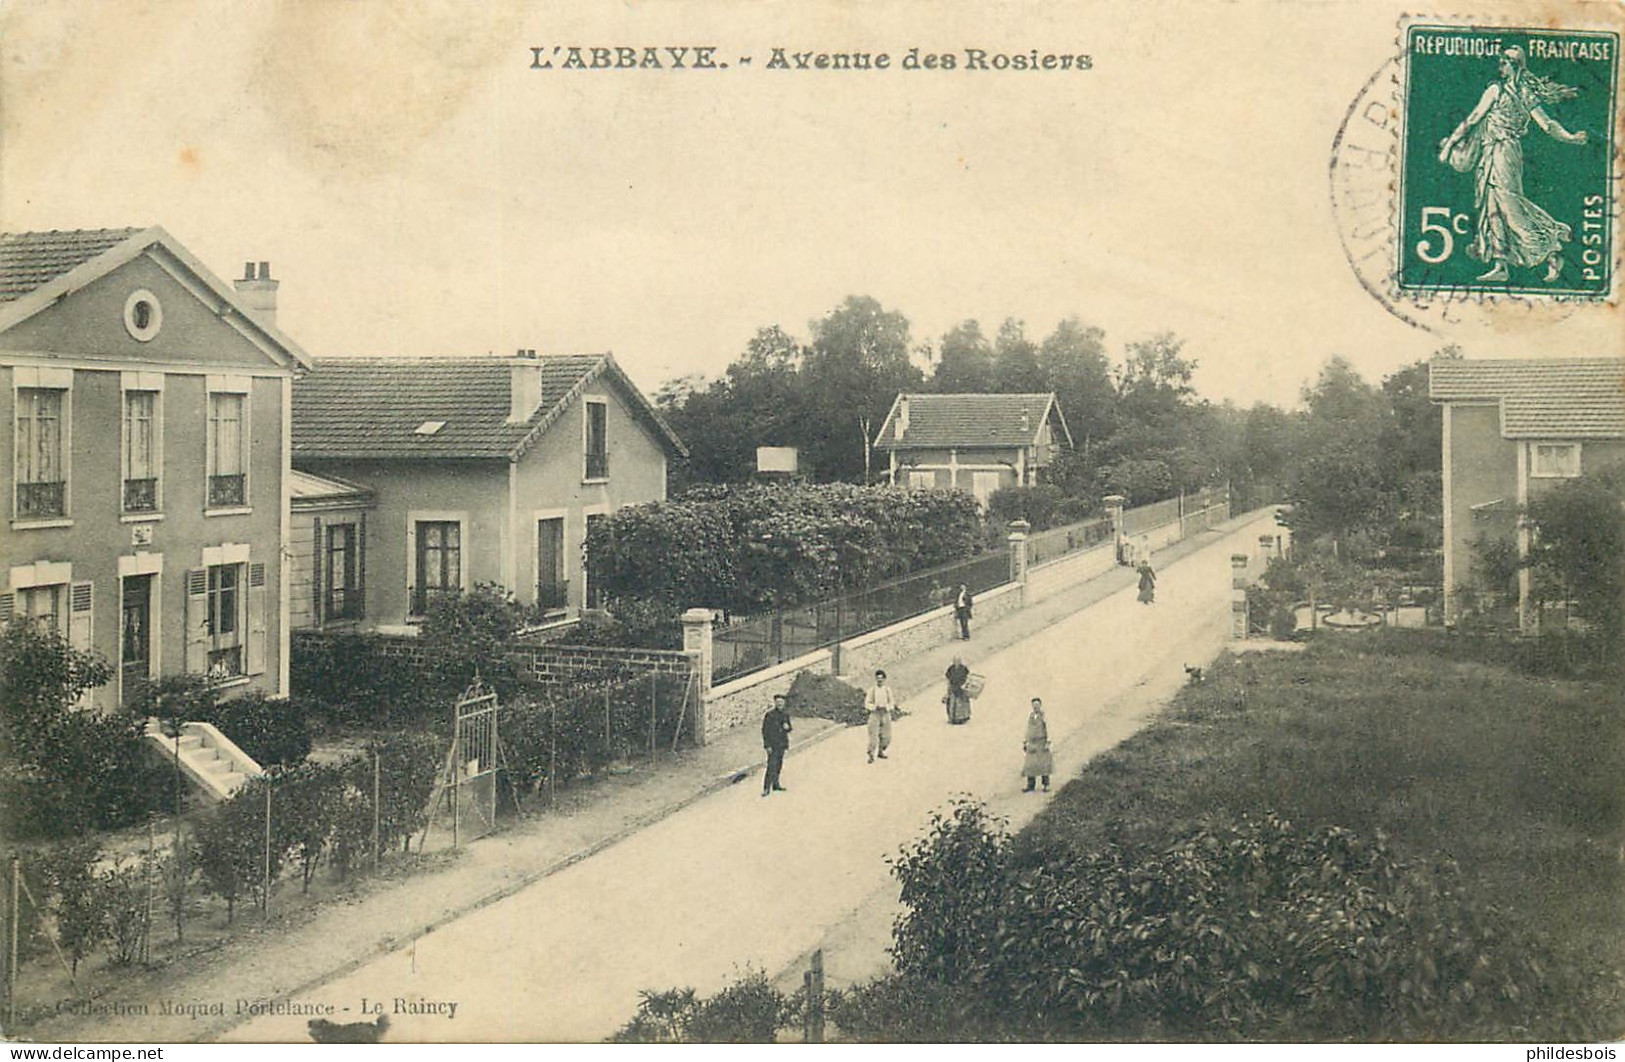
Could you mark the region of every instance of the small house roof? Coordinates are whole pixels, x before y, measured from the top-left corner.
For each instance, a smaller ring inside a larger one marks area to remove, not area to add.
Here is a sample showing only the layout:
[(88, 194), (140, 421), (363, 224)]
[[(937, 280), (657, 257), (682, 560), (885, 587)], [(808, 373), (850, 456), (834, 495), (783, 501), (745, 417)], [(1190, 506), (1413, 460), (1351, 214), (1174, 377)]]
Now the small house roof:
[[(899, 394), (878, 433), (874, 445), (880, 449), (896, 450), (926, 448), (1018, 447), (1034, 445), (1043, 426), (1053, 415), (1069, 447), (1073, 441), (1053, 392), (1047, 393), (1019, 393)], [(907, 403), (907, 421), (900, 436), (895, 428)]]
[(107, 229), (8, 233), (0, 234), (0, 302), (12, 302), (112, 249), (143, 230), (139, 228)]
[(324, 476), (298, 469), (292, 469), (289, 479), (289, 497), (293, 509), (318, 508), (328, 505), (342, 504), (361, 505), (370, 504), (374, 495), (370, 488), (333, 476)]
[(1430, 363), (1429, 389), (1431, 400), (1446, 403), (1460, 401), (1497, 402), (1500, 408), (1501, 434), (1507, 438), (1585, 439), (1625, 437), (1625, 358), (1609, 357), (1474, 360), (1462, 359), (1436, 359)]
[[(595, 379), (606, 378), (616, 384), (634, 411), (669, 450), (681, 455), (687, 452), (681, 441), (608, 353), (540, 356), (535, 358), (457, 357), (427, 358), (337, 358), (324, 360), (294, 385), (293, 452), (296, 459), (425, 458), (518, 458)], [(540, 369), (540, 403), (528, 419), (509, 420), (514, 366), (534, 365)]]

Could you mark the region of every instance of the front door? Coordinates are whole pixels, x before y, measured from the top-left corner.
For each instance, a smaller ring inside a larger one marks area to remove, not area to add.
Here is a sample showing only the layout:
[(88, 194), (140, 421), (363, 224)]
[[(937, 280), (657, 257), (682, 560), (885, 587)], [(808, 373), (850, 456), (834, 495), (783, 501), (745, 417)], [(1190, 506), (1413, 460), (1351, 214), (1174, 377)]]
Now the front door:
[(128, 705), (142, 684), (151, 675), (152, 643), (152, 574), (123, 577), (121, 593), (120, 685), (121, 703)]

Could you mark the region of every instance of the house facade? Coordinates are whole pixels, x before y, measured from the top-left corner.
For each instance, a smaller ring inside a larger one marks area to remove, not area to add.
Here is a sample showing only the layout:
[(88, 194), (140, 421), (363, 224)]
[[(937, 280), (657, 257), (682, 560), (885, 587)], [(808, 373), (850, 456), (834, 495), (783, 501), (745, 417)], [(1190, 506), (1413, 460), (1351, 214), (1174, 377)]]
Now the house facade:
[(400, 634), (414, 630), (435, 595), (491, 582), (511, 589), (520, 601), (562, 621), (599, 604), (583, 568), (583, 545), (589, 524), (626, 505), (665, 499), (668, 459), (687, 452), (658, 413), (608, 354), (537, 357), (531, 350), (512, 358), (335, 359), (321, 363), (294, 388), (293, 446), (299, 470), (355, 488), (352, 535), (333, 540), (331, 515), (307, 573), (295, 577), (316, 598), (318, 579), (330, 593), (335, 577), (353, 563), (360, 581), (353, 623)]
[[(1437, 359), (1430, 364), (1430, 397), (1443, 408), (1444, 591), (1446, 622), (1454, 622), (1462, 612), (1465, 597), (1486, 584), (1474, 561), (1475, 543), (1512, 542), (1521, 557), (1529, 554), (1530, 532), (1520, 515), (1529, 503), (1566, 481), (1625, 461), (1625, 359), (1603, 357), (1502, 360)], [(1519, 623), (1527, 629), (1532, 625), (1529, 569), (1519, 572)]]
[(1053, 463), (1060, 447), (1072, 448), (1072, 437), (1053, 393), (973, 394), (898, 394), (873, 443), (888, 455), (888, 479), (893, 485), (914, 488), (957, 489), (974, 495), (984, 507), (995, 490), (1039, 483)]
[(232, 290), (159, 227), (0, 235), (0, 471), (4, 526), (0, 539), (0, 622), (21, 618), (56, 629), (78, 648), (97, 652), (115, 667), (113, 681), (89, 695), (98, 708), (127, 702), (142, 681), (178, 671), (209, 675), (228, 694), (251, 688), (279, 695), (287, 690), (288, 617), (282, 545), (287, 529), (288, 419), (293, 379), (306, 367), (303, 353), (275, 327), (275, 282), (266, 264), (250, 265)]

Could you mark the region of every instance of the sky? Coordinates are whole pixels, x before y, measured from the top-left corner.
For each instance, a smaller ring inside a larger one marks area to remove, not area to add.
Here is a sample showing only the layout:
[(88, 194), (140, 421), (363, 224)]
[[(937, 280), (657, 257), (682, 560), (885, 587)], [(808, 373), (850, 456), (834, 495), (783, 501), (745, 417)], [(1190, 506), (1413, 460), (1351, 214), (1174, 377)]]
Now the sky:
[[(871, 295), (909, 318), (916, 341), (932, 340), (968, 317), (991, 335), (1011, 316), (1041, 339), (1066, 315), (1103, 328), (1113, 356), (1128, 342), (1172, 330), (1199, 365), (1194, 385), (1213, 401), (1294, 403), (1329, 355), (1343, 354), (1371, 381), (1453, 342), (1470, 355), (1621, 352), (1619, 314), (1589, 307), (1534, 330), (1400, 321), (1360, 285), (1344, 253), (1327, 175), (1339, 126), (1362, 87), (1395, 52), (1402, 7), (1384, 2), (946, 3), (767, 2), (451, 3), (444, 0), (125, 0), (119, 4), (37, 0), (0, 7), (0, 220), (7, 231), (159, 224), (225, 279), (247, 260), (269, 260), (280, 283), (278, 325), (314, 357), (609, 351), (647, 391), (680, 374), (719, 374), (759, 328), (777, 323), (798, 336), (850, 294)], [(658, 69), (533, 69), (532, 47), (660, 47)], [(772, 50), (889, 53), (888, 70), (772, 70)], [(966, 70), (965, 51), (1089, 55), (1089, 70)], [(667, 48), (703, 47), (728, 69), (671, 69)], [(902, 70), (909, 49), (956, 55), (956, 70)], [(1619, 21), (1617, 6), (1577, 4), (1580, 17)], [(1474, 11), (1514, 18), (1518, 7), (1481, 2)]]

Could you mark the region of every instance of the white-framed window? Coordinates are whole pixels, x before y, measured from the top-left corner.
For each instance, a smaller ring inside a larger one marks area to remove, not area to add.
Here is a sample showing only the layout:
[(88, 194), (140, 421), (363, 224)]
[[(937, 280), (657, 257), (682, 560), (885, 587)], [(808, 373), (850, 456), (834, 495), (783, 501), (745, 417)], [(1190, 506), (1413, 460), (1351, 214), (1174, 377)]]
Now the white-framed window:
[(468, 544), (468, 522), (465, 512), (409, 511), (408, 516), (408, 575), (409, 616), (419, 618), (427, 615), (430, 604), (437, 596), (466, 592), (469, 588), (469, 572), (466, 555)]
[(156, 296), (150, 290), (138, 289), (129, 295), (124, 305), (123, 318), (125, 327), (130, 336), (140, 342), (148, 342), (157, 335), (162, 325), (162, 307)]
[(13, 371), (16, 379), (14, 430), (14, 516), (17, 521), (60, 520), (69, 516), (71, 448), (71, 370), (33, 370), (21, 368)]
[(1575, 478), (1581, 474), (1581, 444), (1571, 443), (1532, 443), (1531, 476), (1538, 478)]
[(336, 622), (361, 619), (364, 615), (364, 568), (361, 526), (358, 522), (329, 523), (324, 529), (322, 622)]
[(602, 481), (608, 479), (607, 429), (607, 418), (608, 402), (602, 399), (586, 399), (584, 403), (584, 481)]
[(8, 590), (0, 594), (0, 625), (14, 621), (32, 622), (41, 628), (64, 637), (74, 649), (89, 651), (93, 648), (93, 584), (88, 581), (74, 582), (71, 563), (40, 561), (32, 564), (13, 567), (9, 570)]
[(209, 377), (207, 413), (207, 472), (205, 510), (215, 512), (238, 512), (250, 506), (249, 479), (250, 428), (249, 380), (244, 377)]
[(128, 389), (123, 392), (122, 467), (121, 510), (127, 514), (156, 513), (160, 510), (161, 446), (161, 390)]
[(933, 489), (936, 484), (936, 470), (923, 470), (912, 469), (907, 472), (907, 486), (911, 489)]
[(230, 683), (266, 671), (267, 622), (266, 617), (267, 565), (251, 560), (248, 545), (234, 544), (204, 548), (201, 567), (187, 571), (187, 637), (186, 662), (188, 672), (204, 675), (215, 683)]
[(244, 608), (243, 564), (217, 564), (206, 568), (206, 625), (210, 640), (206, 673), (211, 680), (224, 681), (244, 674), (246, 663), (243, 658)]

